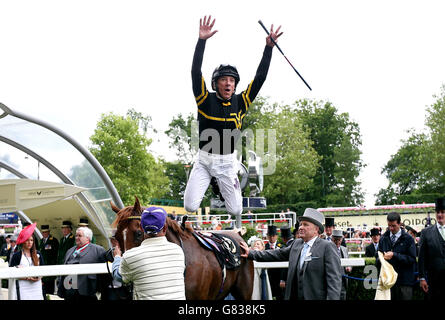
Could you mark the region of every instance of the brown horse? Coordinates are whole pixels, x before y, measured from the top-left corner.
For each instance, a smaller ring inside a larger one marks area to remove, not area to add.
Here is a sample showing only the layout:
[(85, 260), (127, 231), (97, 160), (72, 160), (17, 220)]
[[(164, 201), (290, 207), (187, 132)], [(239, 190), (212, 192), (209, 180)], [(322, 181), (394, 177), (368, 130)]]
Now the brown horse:
[[(253, 285), (253, 261), (241, 257), (241, 266), (234, 270), (226, 270), (226, 276), (223, 282), (223, 272), (214, 253), (209, 250), (204, 249), (198, 242), (193, 235), (194, 230), (188, 225), (183, 228), (176, 222), (167, 217), (168, 229), (166, 235), (167, 240), (181, 246), (184, 252), (186, 265), (185, 282), (186, 300), (217, 300), (224, 299), (230, 292), (236, 300), (250, 300), (252, 295)], [(137, 246), (139, 246), (143, 239), (143, 231), (140, 223), (140, 219), (143, 209), (140, 205), (139, 201), (137, 197), (134, 206), (129, 206), (119, 210), (115, 205), (111, 204), (112, 209), (118, 215), (112, 225), (116, 228), (115, 238), (123, 252)], [(229, 236), (238, 242), (243, 241), (242, 237), (237, 233), (232, 231), (219, 231), (218, 233)]]

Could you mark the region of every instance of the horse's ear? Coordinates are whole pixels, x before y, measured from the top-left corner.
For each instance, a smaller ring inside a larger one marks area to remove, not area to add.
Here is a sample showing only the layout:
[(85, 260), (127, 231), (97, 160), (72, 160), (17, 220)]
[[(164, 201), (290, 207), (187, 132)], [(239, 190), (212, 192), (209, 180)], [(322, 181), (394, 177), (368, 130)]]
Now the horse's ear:
[(133, 209), (137, 212), (139, 213), (143, 213), (142, 212), (141, 206), (139, 200), (137, 196), (135, 196), (135, 201)]
[(112, 210), (116, 213), (118, 213), (120, 210), (117, 206), (116, 207), (112, 201), (110, 201), (110, 203)]

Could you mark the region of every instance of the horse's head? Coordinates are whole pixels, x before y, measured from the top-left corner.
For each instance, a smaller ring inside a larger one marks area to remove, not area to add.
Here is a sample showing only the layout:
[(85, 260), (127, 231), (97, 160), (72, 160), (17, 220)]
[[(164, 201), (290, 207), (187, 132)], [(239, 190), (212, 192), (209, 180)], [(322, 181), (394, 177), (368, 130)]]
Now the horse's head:
[(116, 228), (116, 232), (114, 238), (118, 243), (121, 250), (123, 252), (132, 248), (140, 245), (143, 240), (143, 231), (141, 227), (141, 215), (143, 210), (137, 197), (135, 197), (135, 204), (132, 206), (128, 206), (122, 209), (117, 208), (112, 202), (111, 207), (116, 214), (116, 218), (112, 225), (112, 226)]

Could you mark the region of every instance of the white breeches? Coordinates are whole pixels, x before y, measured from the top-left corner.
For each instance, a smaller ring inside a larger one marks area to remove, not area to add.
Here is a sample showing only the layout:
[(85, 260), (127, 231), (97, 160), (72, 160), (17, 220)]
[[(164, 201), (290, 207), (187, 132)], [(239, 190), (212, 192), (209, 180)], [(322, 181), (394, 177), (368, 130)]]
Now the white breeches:
[(186, 188), (184, 196), (184, 206), (187, 212), (194, 212), (199, 208), (205, 193), (209, 186), (212, 177), (216, 178), (220, 191), (225, 201), (225, 206), (228, 212), (233, 215), (238, 215), (242, 213), (242, 198), (239, 180), (237, 175), (238, 161), (234, 154), (224, 155), (212, 154), (199, 150), (198, 157), (193, 166)]

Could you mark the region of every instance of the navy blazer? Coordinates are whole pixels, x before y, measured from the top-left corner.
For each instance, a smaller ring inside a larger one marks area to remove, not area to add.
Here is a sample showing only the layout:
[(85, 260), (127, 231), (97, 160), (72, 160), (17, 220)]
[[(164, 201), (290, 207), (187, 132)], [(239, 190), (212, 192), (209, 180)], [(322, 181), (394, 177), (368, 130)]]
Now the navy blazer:
[(390, 238), (391, 234), (389, 230), (384, 233), (379, 242), (378, 250), (383, 253), (391, 250), (394, 254), (391, 260), (387, 260), (394, 268), (398, 275), (396, 285), (413, 285), (416, 281), (415, 273), (416, 261), (416, 248), (414, 240), (406, 231), (402, 229), (402, 233), (393, 246)]

